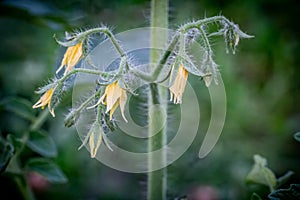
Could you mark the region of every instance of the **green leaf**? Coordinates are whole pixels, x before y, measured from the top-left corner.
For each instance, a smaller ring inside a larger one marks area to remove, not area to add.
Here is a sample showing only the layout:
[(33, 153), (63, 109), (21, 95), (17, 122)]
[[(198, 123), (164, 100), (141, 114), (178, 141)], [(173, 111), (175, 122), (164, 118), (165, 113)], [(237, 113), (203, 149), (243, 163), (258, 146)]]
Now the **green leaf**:
[(268, 168), (267, 167), (267, 160), (259, 155), (254, 155), (254, 159), (255, 163), (252, 168), (252, 169), (247, 176), (246, 181), (265, 185), (269, 187), (271, 191), (273, 190), (277, 183), (276, 178), (273, 172)]
[(299, 142), (300, 142), (300, 132), (298, 132), (294, 134), (294, 138)]
[(300, 198), (300, 184), (292, 184), (291, 183), (290, 188), (286, 189), (280, 189), (276, 190), (270, 194), (268, 195), (269, 199), (274, 200), (299, 200)]
[(51, 137), (47, 134), (44, 133), (40, 131), (32, 131), (29, 133), (29, 137), (26, 143), (26, 144), (30, 149), (39, 154), (46, 157), (54, 157), (57, 155), (57, 151), (55, 143)]
[(18, 151), (23, 145), (24, 142), (19, 138), (16, 138), (13, 134), (9, 134), (6, 136), (6, 140), (12, 145), (13, 145), (14, 149), (14, 152)]
[(54, 183), (65, 183), (68, 181), (65, 175), (61, 170), (55, 163), (50, 160), (43, 158), (32, 158), (34, 159), (30, 159), (26, 164), (25, 169), (28, 171), (33, 171), (38, 173), (46, 178), (49, 182)]
[(23, 173), (19, 162), (19, 157), (20, 151), (23, 147), (24, 146), (24, 142), (21, 138), (17, 138), (12, 134), (8, 134), (6, 137), (7, 142), (12, 145), (14, 149), (13, 154), (13, 155), (10, 160), (6, 169), (5, 172), (12, 173), (15, 175)]
[(13, 145), (5, 140), (1, 137), (0, 138), (0, 174), (4, 172), (6, 168), (7, 167), (10, 160), (14, 154), (14, 149)]
[(286, 183), (294, 173), (293, 171), (288, 171), (287, 173), (277, 179), (277, 185), (276, 186), (277, 188)]
[(0, 102), (1, 107), (3, 106), (5, 110), (12, 112), (16, 114), (21, 117), (30, 121), (34, 121), (35, 119), (35, 111), (36, 110), (32, 109), (32, 102), (31, 102), (26, 99), (21, 98), (17, 97), (9, 97)]
[(251, 200), (262, 200), (262, 199), (258, 194), (254, 193), (253, 193), (251, 197)]

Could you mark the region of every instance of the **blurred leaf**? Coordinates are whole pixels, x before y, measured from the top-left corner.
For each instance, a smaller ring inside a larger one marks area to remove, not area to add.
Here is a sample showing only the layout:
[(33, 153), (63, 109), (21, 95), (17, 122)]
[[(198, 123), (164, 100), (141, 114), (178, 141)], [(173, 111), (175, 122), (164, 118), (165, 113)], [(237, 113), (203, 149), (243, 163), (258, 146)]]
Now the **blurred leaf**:
[(57, 151), (55, 143), (52, 138), (48, 135), (40, 131), (32, 131), (29, 133), (29, 137), (26, 143), (29, 148), (45, 157), (54, 157), (57, 155)]
[(6, 3), (1, 5), (0, 10), (0, 16), (5, 16), (15, 18), (21, 20), (23, 20), (29, 23), (34, 24), (39, 26), (55, 28), (55, 29), (59, 28), (70, 28), (68, 24), (70, 24), (68, 22), (63, 15), (56, 10), (51, 9), (53, 8), (48, 8), (45, 4), (37, 1), (32, 1), (21, 4), (20, 5), (21, 1), (15, 1), (15, 3), (7, 1)]
[(14, 175), (21, 174), (22, 172), (22, 170), (20, 166), (19, 159), (18, 155), (20, 151), (19, 151), (24, 145), (22, 139), (18, 138), (17, 138), (12, 134), (8, 134), (6, 138), (7, 138), (7, 142), (8, 142), (13, 146), (14, 150), (13, 154), (14, 154), (11, 158), (8, 165), (6, 169), (6, 172), (13, 173)]
[(270, 194), (268, 195), (269, 199), (274, 200), (299, 200), (300, 198), (300, 184), (292, 184), (291, 183), (290, 188), (286, 189), (280, 189), (276, 190)]
[(300, 132), (298, 132), (294, 134), (294, 138), (299, 142), (300, 142)]
[(253, 193), (251, 197), (251, 200), (262, 200), (262, 199), (258, 194), (254, 193)]
[(0, 174), (4, 172), (8, 164), (14, 153), (14, 149), (13, 145), (5, 140), (1, 137), (0, 138)]
[(65, 175), (60, 169), (57, 165), (50, 160), (43, 158), (33, 158), (28, 161), (25, 168), (29, 171), (33, 171), (38, 173), (45, 177), (49, 182), (54, 183), (65, 183), (68, 181)]
[(18, 151), (18, 149), (22, 147), (23, 143), (21, 139), (20, 138), (16, 138), (13, 134), (8, 134), (6, 137), (8, 142), (13, 145), (14, 149), (14, 152)]
[(284, 175), (282, 176), (277, 179), (277, 187), (279, 187), (287, 182), (294, 173), (293, 171), (289, 171)]
[(5, 110), (12, 112), (16, 114), (21, 117), (30, 121), (34, 121), (35, 119), (35, 110), (32, 109), (32, 103), (26, 99), (17, 97), (8, 97), (0, 102), (0, 106), (2, 107), (3, 106)]
[(252, 168), (252, 169), (247, 176), (246, 180), (247, 182), (251, 182), (261, 184), (268, 186), (269, 186), (270, 190), (273, 190), (276, 185), (276, 178), (274, 174), (270, 169), (265, 166), (267, 166), (267, 162), (265, 158), (264, 158), (259, 155), (254, 155), (254, 160), (255, 162)]

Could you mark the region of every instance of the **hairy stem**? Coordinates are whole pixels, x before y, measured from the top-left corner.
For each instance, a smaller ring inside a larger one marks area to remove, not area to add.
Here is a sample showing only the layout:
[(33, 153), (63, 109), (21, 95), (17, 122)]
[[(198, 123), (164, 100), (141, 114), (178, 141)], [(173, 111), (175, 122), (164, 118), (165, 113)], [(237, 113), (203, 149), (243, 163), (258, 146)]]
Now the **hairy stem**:
[(78, 68), (74, 69), (70, 72), (64, 76), (60, 79), (58, 81), (62, 83), (63, 82), (67, 79), (72, 75), (78, 73), (83, 73), (97, 75), (104, 77), (106, 77), (110, 75), (112, 75), (108, 72), (103, 72), (98, 70), (94, 70), (81, 68)]
[[(161, 114), (166, 112), (167, 107), (166, 102), (167, 96), (167, 92), (166, 88), (163, 88), (155, 83), (151, 83), (150, 86), (148, 105), (149, 109), (148, 113), (149, 125), (149, 132), (148, 153), (149, 151), (148, 168), (149, 171), (148, 176), (148, 191), (147, 196), (148, 200), (155, 200), (159, 199), (164, 200), (166, 199), (166, 193), (167, 169), (163, 168), (155, 171), (153, 169), (155, 165), (161, 165), (165, 166), (166, 158), (166, 152), (161, 150), (162, 154), (158, 158), (154, 159), (150, 153), (158, 149), (162, 149), (166, 142), (166, 126), (160, 129), (159, 125), (160, 120), (165, 120), (166, 115)], [(152, 0), (151, 9), (151, 27), (156, 27), (167, 28), (168, 24), (168, 0)], [(162, 29), (157, 29), (153, 28), (151, 31), (151, 46), (156, 47), (163, 44), (167, 41), (167, 31), (163, 31)], [(165, 53), (166, 55), (162, 56), (164, 61), (160, 61), (160, 52), (152, 48), (150, 56), (150, 63), (159, 63), (157, 67), (153, 71), (154, 75), (158, 75), (162, 68), (168, 57), (169, 57), (170, 51)], [(158, 105), (161, 112), (157, 113), (157, 107)], [(160, 131), (156, 133), (158, 129)]]
[[(244, 38), (251, 38), (254, 36), (248, 35), (240, 30), (237, 25), (230, 21), (226, 18), (223, 16), (215, 16), (213, 17), (207, 18), (193, 22), (187, 23), (179, 28), (176, 33), (173, 37), (168, 47), (157, 63), (156, 68), (152, 69), (151, 73), (146, 73), (135, 69), (131, 69), (132, 72), (139, 77), (146, 81), (151, 82), (156, 82), (157, 78), (159, 75), (163, 67), (167, 61), (171, 54), (171, 53), (175, 48), (180, 38), (180, 34), (184, 34), (190, 30), (191, 29), (196, 28), (201, 32), (203, 32), (202, 26), (204, 26), (213, 23), (222, 23), (226, 24), (234, 29), (239, 36), (239, 37)], [(153, 25), (157, 27), (155, 24)], [(155, 41), (159, 41), (158, 39)], [(208, 41), (203, 41), (206, 42)]]

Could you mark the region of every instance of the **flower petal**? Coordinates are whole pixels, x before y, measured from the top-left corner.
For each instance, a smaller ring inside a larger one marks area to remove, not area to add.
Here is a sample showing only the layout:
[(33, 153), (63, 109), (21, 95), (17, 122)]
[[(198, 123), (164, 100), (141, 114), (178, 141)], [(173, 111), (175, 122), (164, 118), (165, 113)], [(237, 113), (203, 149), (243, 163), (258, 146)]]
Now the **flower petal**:
[(126, 123), (128, 122), (126, 118), (124, 113), (125, 109), (125, 105), (127, 100), (127, 96), (126, 91), (124, 91), (123, 89), (122, 94), (119, 101), (120, 103), (120, 107), (121, 113), (123, 118)]
[(177, 104), (182, 102), (182, 97), (186, 84), (188, 77), (188, 71), (181, 65), (180, 65), (178, 70), (177, 75), (174, 81), (172, 86), (169, 88), (170, 92), (170, 98), (171, 102), (173, 100), (174, 103)]
[(106, 97), (107, 108), (106, 112), (107, 112), (113, 108), (113, 107), (119, 99), (122, 94), (122, 88), (117, 84), (119, 83), (115, 82), (107, 86), (107, 99)]

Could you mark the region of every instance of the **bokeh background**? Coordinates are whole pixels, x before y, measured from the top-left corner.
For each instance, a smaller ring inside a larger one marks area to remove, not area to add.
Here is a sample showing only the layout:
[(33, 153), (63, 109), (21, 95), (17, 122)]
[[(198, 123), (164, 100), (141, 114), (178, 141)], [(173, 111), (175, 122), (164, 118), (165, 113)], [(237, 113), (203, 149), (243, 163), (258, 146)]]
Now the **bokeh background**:
[[(256, 187), (246, 184), (245, 179), (252, 166), (254, 154), (259, 154), (267, 158), (269, 166), (279, 177), (289, 170), (296, 172), (285, 186), (291, 183), (299, 183), (300, 175), (299, 145), (292, 135), (300, 129), (300, 108), (298, 104), (300, 100), (300, 56), (299, 32), (300, 4), (295, 0), (204, 0), (200, 1), (192, 0), (171, 0), (170, 5), (170, 28), (174, 28), (188, 21), (221, 14), (239, 24), (241, 29), (255, 36), (255, 39), (241, 41), (236, 55), (226, 54), (223, 39), (212, 40), (216, 61), (219, 65), (227, 93), (227, 116), (224, 129), (220, 139), (213, 151), (205, 159), (198, 159), (197, 154), (209, 121), (209, 97), (203, 84), (196, 77), (190, 76), (190, 83), (197, 89), (203, 117), (197, 138), (186, 153), (168, 168), (168, 198), (173, 199), (186, 195), (190, 197), (194, 195), (203, 196), (210, 195), (212, 199), (237, 200), (250, 199), (253, 190), (265, 197), (268, 193), (268, 187)], [(57, 45), (53, 38), (54, 33), (61, 39), (66, 31), (71, 31), (75, 29), (95, 27), (104, 24), (113, 28), (114, 32), (121, 32), (129, 29), (148, 26), (150, 16), (150, 1), (142, 0), (62, 0), (6, 0), (0, 2), (0, 36), (1, 40), (0, 57), (0, 100), (17, 97), (26, 99), (33, 104), (40, 98), (34, 91), (52, 77), (59, 65), (65, 49)], [(63, 101), (56, 110), (56, 118), (49, 116), (43, 127), (54, 140), (59, 152), (54, 160), (70, 180), (64, 184), (50, 184), (39, 179), (32, 179), (31, 183), (37, 199), (74, 199), (78, 200), (111, 199), (145, 199), (147, 174), (133, 174), (116, 171), (91, 158), (87, 149), (77, 150), (81, 143), (75, 128), (64, 128), (63, 118), (71, 106), (71, 90), (64, 97)], [(9, 133), (20, 134), (29, 124), (8, 110), (0, 109), (1, 134), (4, 136)], [(1, 199), (6, 194), (11, 199), (22, 199), (19, 191), (14, 182), (7, 177), (0, 176)], [(36, 156), (28, 153), (27, 157)]]

